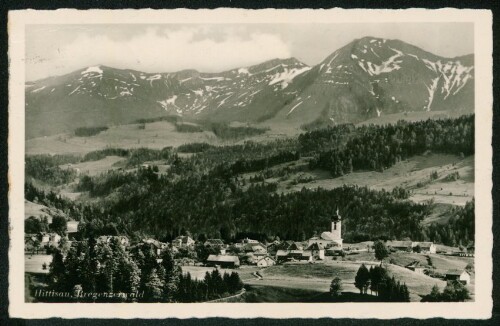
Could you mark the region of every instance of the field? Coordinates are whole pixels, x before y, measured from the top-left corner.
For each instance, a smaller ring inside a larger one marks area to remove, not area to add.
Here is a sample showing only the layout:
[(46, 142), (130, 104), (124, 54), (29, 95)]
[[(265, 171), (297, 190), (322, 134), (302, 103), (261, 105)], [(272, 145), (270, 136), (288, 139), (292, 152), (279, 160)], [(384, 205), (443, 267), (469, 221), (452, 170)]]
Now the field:
[[(324, 262), (313, 264), (281, 265), (270, 267), (261, 271), (263, 280), (251, 279), (245, 283), (252, 286), (257, 286), (276, 287), (321, 293), (328, 292), (331, 281), (335, 277), (340, 277), (343, 282), (344, 292), (359, 293), (359, 291), (354, 285), (354, 279), (358, 269), (362, 262), (360, 261), (337, 261), (327, 260)], [(397, 265), (388, 264), (388, 269), (389, 273), (399, 280), (407, 285), (410, 292), (411, 301), (417, 302), (421, 300), (421, 296), (429, 294), (433, 286), (437, 284), (441, 289), (445, 287), (445, 282), (425, 275), (416, 273)], [(378, 265), (380, 262), (372, 261), (364, 261), (365, 265)]]
[[(292, 293), (302, 299), (318, 301), (322, 293), (328, 292), (331, 280), (335, 277), (340, 277), (343, 281), (343, 293), (359, 294), (359, 290), (354, 285), (354, 279), (359, 267), (363, 262), (366, 266), (381, 264), (374, 258), (374, 253), (365, 251), (354, 255), (348, 255), (342, 260), (335, 261), (328, 257), (325, 261), (312, 264), (287, 264), (273, 266), (260, 271), (263, 277), (261, 280), (254, 278), (248, 278), (244, 283), (250, 286), (250, 291), (245, 295), (255, 302), (266, 302), (276, 296), (282, 295), (284, 302), (293, 302)], [(404, 253), (397, 252), (390, 255), (391, 264), (385, 264), (390, 274), (409, 287), (411, 301), (417, 302), (421, 300), (421, 296), (429, 294), (433, 286), (437, 285), (442, 290), (447, 283), (440, 279), (434, 278), (408, 270), (405, 266), (416, 260), (424, 266), (428, 266), (428, 256), (431, 259), (435, 272), (443, 274), (449, 269), (464, 269), (469, 262), (474, 262), (472, 258), (432, 254)], [(474, 273), (471, 278), (471, 284), (467, 287), (473, 297), (474, 291)], [(357, 244), (349, 245), (345, 246), (357, 246)], [(269, 297), (266, 291), (270, 291)]]
[[(421, 202), (432, 199), (437, 203), (456, 205), (463, 205), (474, 197), (474, 156), (462, 158), (453, 155), (430, 154), (415, 157), (396, 164), (383, 172), (356, 172), (333, 179), (328, 171), (318, 170), (297, 173), (291, 176), (285, 181), (279, 181), (279, 192), (285, 193), (299, 191), (303, 187), (310, 189), (318, 188), (331, 189), (345, 185), (351, 185), (366, 186), (376, 190), (390, 190), (397, 186), (413, 190), (410, 199), (416, 202)], [(300, 176), (313, 177), (313, 181), (306, 183), (300, 183), (293, 185), (291, 180)], [(456, 172), (460, 175), (460, 179), (453, 181), (444, 180), (447, 176)], [(438, 174), (438, 179), (430, 181), (430, 176), (435, 170)]]
[[(49, 272), (49, 266), (52, 261), (52, 255), (27, 255), (26, 253), (25, 258), (25, 271), (26, 273), (30, 273), (45, 274)], [(46, 263), (47, 265), (47, 269), (43, 270), (43, 264)]]
[(51, 136), (30, 139), (26, 141), (26, 154), (83, 154), (92, 151), (108, 147), (131, 148), (144, 147), (160, 149), (169, 146), (176, 147), (183, 144), (195, 142), (200, 142), (219, 143), (217, 137), (211, 132), (180, 133), (175, 130), (175, 126), (171, 123), (166, 121), (145, 124), (145, 129), (140, 129), (138, 124), (133, 124), (114, 126), (105, 131), (90, 137), (77, 137), (71, 134), (62, 134)]
[[(61, 134), (30, 139), (26, 140), (26, 154), (30, 155), (37, 154), (84, 154), (91, 151), (102, 149), (108, 147), (131, 148), (146, 147), (148, 148), (159, 149), (166, 147), (177, 147), (181, 145), (189, 143), (204, 142), (214, 145), (225, 145), (241, 143), (247, 140), (259, 141), (269, 141), (278, 138), (295, 135), (302, 131), (298, 129), (291, 129), (285, 126), (281, 128), (269, 130), (263, 134), (245, 138), (242, 140), (226, 140), (219, 138), (211, 131), (193, 132), (178, 132), (174, 124), (166, 121), (158, 121), (160, 122), (145, 123), (142, 130), (142, 124), (130, 124), (114, 126), (109, 127), (109, 129), (94, 136), (84, 137), (78, 137), (70, 133)], [(267, 127), (257, 125), (254, 127)]]
[[(229, 269), (219, 268), (220, 274), (229, 273), (235, 271), (239, 274), (240, 278), (245, 282), (252, 279), (256, 279), (252, 274), (260, 269), (255, 266), (242, 266), (237, 269)], [(182, 266), (182, 271), (185, 273), (189, 272), (192, 278), (202, 280), (205, 276), (206, 272), (211, 272), (215, 269), (214, 267), (194, 266)]]
[(117, 169), (116, 165), (120, 162), (125, 160), (124, 158), (117, 156), (108, 156), (100, 160), (83, 162), (76, 164), (72, 164), (70, 168), (77, 169), (81, 173), (86, 174), (90, 176), (94, 176), (105, 172), (113, 169)]
[(40, 217), (47, 217), (49, 223), (51, 223), (52, 219), (52, 217), (50, 213), (49, 215), (50, 210), (49, 208), (43, 205), (34, 203), (30, 201), (26, 200), (24, 202), (24, 218), (26, 219), (32, 216), (39, 218)]

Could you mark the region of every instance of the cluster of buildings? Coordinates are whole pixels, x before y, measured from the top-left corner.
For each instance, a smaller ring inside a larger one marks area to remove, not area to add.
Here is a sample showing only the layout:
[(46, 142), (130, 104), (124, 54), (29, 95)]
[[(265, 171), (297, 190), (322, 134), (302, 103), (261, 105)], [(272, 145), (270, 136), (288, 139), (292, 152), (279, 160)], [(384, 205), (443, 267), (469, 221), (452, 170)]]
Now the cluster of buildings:
[[(265, 267), (289, 261), (310, 262), (314, 260), (323, 260), (326, 255), (342, 252), (341, 218), (337, 211), (333, 216), (331, 222), (331, 230), (323, 233), (304, 242), (284, 241), (275, 241), (266, 245), (259, 241), (247, 238), (230, 245), (225, 244), (221, 239), (208, 239), (202, 244), (208, 249), (217, 249), (218, 254), (210, 254), (206, 261), (206, 265), (234, 268), (239, 266), (243, 263)], [(196, 241), (187, 235), (178, 236), (169, 244), (151, 238), (145, 239), (137, 243), (132, 244), (126, 236), (116, 236), (102, 235), (95, 240), (99, 243), (110, 243), (114, 238), (118, 238), (120, 243), (129, 250), (146, 245), (153, 248), (158, 257), (165, 248), (170, 248), (175, 254), (182, 249), (194, 250)], [(55, 233), (33, 235), (27, 234), (25, 239), (26, 245), (30, 242), (40, 248), (46, 248), (52, 246), (57, 247), (61, 240), (61, 236)], [(77, 232), (78, 224), (68, 224), (68, 236)]]
[(387, 241), (386, 246), (393, 251), (413, 252), (418, 250), (422, 253), (432, 253), (430, 254), (436, 253), (437, 249), (435, 244), (432, 242), (417, 242), (409, 240), (407, 241)]
[[(58, 247), (61, 241), (62, 236), (57, 233), (53, 232), (42, 232), (38, 233), (29, 233), (24, 235), (25, 251), (27, 253), (37, 253), (40, 251), (44, 251), (50, 247)], [(79, 222), (75, 221), (68, 221), (67, 223), (66, 236), (69, 241), (74, 238), (78, 231)]]
[[(458, 281), (465, 285), (469, 284), (471, 280), (471, 275), (467, 270), (461, 269), (450, 269), (445, 272), (443, 276), (446, 281)], [(421, 264), (417, 259), (411, 263), (405, 266), (408, 269), (420, 274), (425, 274), (428, 269), (429, 268)]]
[(341, 217), (337, 209), (331, 219), (331, 230), (321, 233), (321, 235), (313, 237), (305, 242), (283, 241), (275, 241), (267, 245), (265, 245), (258, 241), (246, 238), (230, 247), (226, 247), (221, 240), (210, 239), (205, 242), (205, 246), (211, 246), (218, 245), (221, 250), (220, 255), (209, 255), (207, 262), (208, 265), (217, 265), (223, 267), (236, 267), (240, 265), (240, 257), (244, 257), (247, 264), (253, 264), (262, 267), (272, 266), (277, 263), (281, 263), (293, 261), (300, 262), (311, 262), (314, 260), (324, 260), (326, 255), (333, 255), (341, 253), (343, 249), (343, 245), (341, 221)]

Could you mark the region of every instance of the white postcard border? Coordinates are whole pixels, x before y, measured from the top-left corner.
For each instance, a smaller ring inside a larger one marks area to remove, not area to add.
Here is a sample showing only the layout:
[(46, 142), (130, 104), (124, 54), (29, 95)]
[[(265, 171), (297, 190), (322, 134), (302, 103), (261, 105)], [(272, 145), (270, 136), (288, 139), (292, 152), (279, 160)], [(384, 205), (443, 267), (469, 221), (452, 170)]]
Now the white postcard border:
[[(492, 150), (491, 146), (493, 98), (492, 92), (492, 13), (487, 10), (462, 10), (446, 8), (438, 10), (417, 9), (397, 10), (336, 9), (322, 10), (299, 9), (291, 10), (278, 10), (274, 9), (258, 10), (233, 9), (195, 10), (180, 9), (172, 10), (84, 10), (62, 9), (54, 11), (23, 10), (10, 12), (8, 20), (10, 77), (9, 82), (9, 227), (10, 237), (9, 260), (9, 313), (11, 317), (32, 318), (62, 317), (67, 318), (187, 318), (218, 317), (241, 318), (265, 317), (272, 318), (399, 318), (403, 317), (426, 318), (434, 317), (483, 319), (491, 316), (492, 304), (492, 196)], [(475, 30), (475, 136), (476, 154), (475, 158), (476, 248), (475, 267), (476, 271), (475, 302), (457, 303), (254, 303), (191, 303), (187, 304), (143, 303), (99, 304), (77, 303), (24, 303), (24, 238), (23, 234), (24, 198), (24, 86), (25, 76), (24, 55), (24, 32), (26, 24), (91, 24), (216, 23), (265, 23), (333, 23), (428, 22), (473, 22)]]

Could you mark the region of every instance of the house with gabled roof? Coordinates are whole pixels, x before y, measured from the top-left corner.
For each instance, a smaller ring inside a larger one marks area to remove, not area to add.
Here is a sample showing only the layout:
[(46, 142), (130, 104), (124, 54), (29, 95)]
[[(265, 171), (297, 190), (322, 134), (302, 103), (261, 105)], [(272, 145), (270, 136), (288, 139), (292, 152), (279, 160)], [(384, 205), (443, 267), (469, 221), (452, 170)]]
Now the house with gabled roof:
[(182, 248), (193, 247), (195, 243), (195, 241), (189, 236), (178, 236), (172, 241), (172, 245), (177, 247)]
[(282, 249), (277, 251), (276, 256), (276, 262), (283, 263), (281, 262), (294, 261), (312, 261), (313, 257), (311, 251), (307, 250), (300, 250), (296, 249), (292, 250), (282, 250)]
[(320, 244), (316, 243), (313, 243), (305, 250), (310, 251), (314, 259), (324, 260), (325, 258), (325, 251), (324, 247)]
[(260, 267), (267, 267), (272, 266), (276, 264), (276, 260), (269, 256), (267, 256), (260, 258), (257, 262), (257, 266)]
[(451, 269), (447, 271), (445, 275), (445, 279), (448, 281), (458, 281), (466, 285), (470, 283), (470, 274), (465, 270), (455, 269)]
[(414, 245), (416, 246), (418, 245), (421, 249), (421, 253), (426, 253), (435, 254), (437, 250), (436, 245), (432, 242), (419, 242)]
[(424, 274), (424, 272), (426, 268), (423, 266), (421, 264), (418, 260), (416, 260), (411, 263), (405, 266), (408, 269), (420, 274)]

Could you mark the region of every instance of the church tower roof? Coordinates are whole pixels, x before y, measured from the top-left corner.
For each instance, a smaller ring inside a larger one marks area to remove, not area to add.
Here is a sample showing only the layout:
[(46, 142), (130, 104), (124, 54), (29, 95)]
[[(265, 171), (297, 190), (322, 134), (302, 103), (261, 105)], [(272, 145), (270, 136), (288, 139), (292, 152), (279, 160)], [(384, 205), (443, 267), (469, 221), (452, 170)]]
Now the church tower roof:
[(339, 209), (337, 207), (337, 209), (332, 216), (331, 221), (333, 222), (340, 221), (341, 219), (341, 217), (339, 213)]

